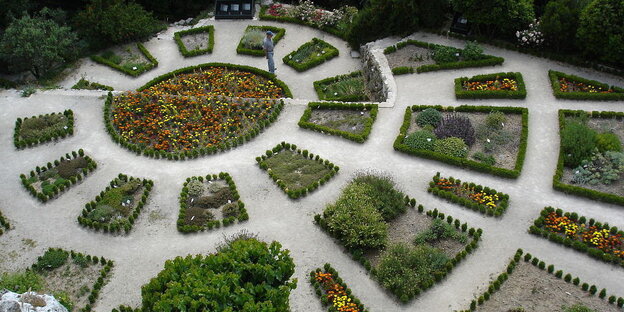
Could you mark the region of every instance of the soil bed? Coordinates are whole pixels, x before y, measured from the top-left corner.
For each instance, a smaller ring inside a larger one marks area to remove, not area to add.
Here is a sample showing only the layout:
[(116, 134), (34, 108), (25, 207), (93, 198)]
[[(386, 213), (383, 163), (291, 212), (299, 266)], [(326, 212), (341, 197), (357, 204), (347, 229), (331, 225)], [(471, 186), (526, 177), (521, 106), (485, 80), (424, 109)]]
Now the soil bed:
[(415, 68), (424, 65), (430, 65), (435, 64), (434, 60), (429, 57), (431, 50), (426, 48), (418, 47), (413, 45), (409, 45), (390, 54), (386, 55), (390, 66), (390, 68), (405, 67), (413, 67)]
[(209, 41), (209, 33), (205, 32), (183, 36), (180, 38), (188, 51), (196, 50), (200, 50), (207, 49)]
[(370, 117), (370, 113), (367, 111), (363, 112), (350, 110), (312, 110), (312, 114), (309, 120), (309, 122), (328, 127), (356, 134), (361, 133), (364, 129), (364, 121)]

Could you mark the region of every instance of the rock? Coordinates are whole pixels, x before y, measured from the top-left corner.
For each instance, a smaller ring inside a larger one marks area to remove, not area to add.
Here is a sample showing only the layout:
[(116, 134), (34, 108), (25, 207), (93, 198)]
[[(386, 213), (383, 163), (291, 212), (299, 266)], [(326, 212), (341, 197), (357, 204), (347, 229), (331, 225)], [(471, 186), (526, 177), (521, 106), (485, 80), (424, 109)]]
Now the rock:
[[(35, 292), (27, 292), (23, 294), (19, 294), (12, 292), (7, 292), (0, 297), (0, 312), (69, 312), (60, 302), (50, 295), (40, 295)], [(34, 303), (35, 299), (37, 301), (36, 308), (28, 302)]]
[(20, 307), (18, 302), (14, 301), (0, 301), (0, 312), (21, 312)]

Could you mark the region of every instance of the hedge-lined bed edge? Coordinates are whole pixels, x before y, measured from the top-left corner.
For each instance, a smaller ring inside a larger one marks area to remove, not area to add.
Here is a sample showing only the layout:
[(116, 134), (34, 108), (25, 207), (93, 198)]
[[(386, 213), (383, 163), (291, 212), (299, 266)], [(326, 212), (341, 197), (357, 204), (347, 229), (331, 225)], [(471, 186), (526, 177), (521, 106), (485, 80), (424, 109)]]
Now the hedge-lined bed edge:
[(351, 290), (347, 285), (340, 277), (338, 273), (329, 263), (325, 263), (322, 269), (318, 268), (310, 272), (310, 282), (312, 286), (315, 290), (316, 295), (318, 296), (324, 306), (327, 306), (329, 312), (335, 312), (336, 310), (333, 306), (331, 302), (330, 303), (325, 295), (326, 291), (321, 284), (317, 281), (316, 276), (317, 273), (330, 273), (334, 282), (344, 288), (344, 290), (352, 303), (356, 304), (360, 312), (368, 312), (368, 311), (358, 298), (354, 295)]
[(575, 212), (564, 212), (560, 209), (556, 209), (552, 207), (546, 207), (540, 212), (540, 216), (535, 220), (533, 225), (529, 229), (529, 233), (549, 239), (551, 241), (587, 254), (596, 259), (609, 263), (612, 263), (624, 267), (624, 260), (612, 254), (606, 253), (599, 249), (589, 245), (581, 241), (571, 239), (567, 237), (563, 237), (553, 232), (543, 229), (544, 218), (549, 214), (554, 212), (559, 216), (565, 216), (576, 222), (591, 226), (596, 226), (597, 228), (607, 230), (613, 235), (620, 235), (624, 236), (624, 231), (620, 230), (614, 226), (613, 227), (606, 223), (597, 222), (592, 218), (588, 218), (584, 216), (580, 216)]
[[(478, 243), (483, 232), (480, 228), (476, 229), (472, 227), (468, 228), (468, 224), (438, 211), (437, 209), (424, 211), (424, 207), (421, 204), (416, 208), (416, 200), (405, 195), (404, 201), (406, 205), (409, 205), (412, 209), (416, 209), (420, 213), (425, 213), (429, 218), (444, 220), (449, 224), (453, 224), (455, 228), (463, 232), (467, 232), (472, 239), (463, 250), (459, 252), (450, 260), (451, 266), (447, 266), (442, 273), (435, 276), (436, 282), (419, 291), (412, 298), (397, 298), (404, 303), (406, 303), (418, 296), (423, 292), (432, 287), (452, 272), (453, 268), (459, 264), (464, 258), (478, 247)], [(358, 262), (370, 273), (372, 277), (376, 277), (376, 272), (369, 260), (364, 255), (364, 251), (359, 249), (346, 249), (353, 259)], [(313, 221), (332, 238), (337, 239), (329, 232), (321, 214), (316, 214)], [(335, 242), (339, 245), (342, 246), (339, 242)]]
[(1, 211), (0, 212), (0, 236), (10, 229), (10, 225), (9, 221), (5, 218)]
[[(455, 79), (455, 94), (457, 99), (525, 99), (527, 93), (525, 84), (521, 73), (517, 72), (509, 72), (505, 73), (499, 73), (474, 76), (470, 78), (466, 77), (462, 77)], [(464, 82), (473, 82), (497, 79), (498, 78), (505, 78), (514, 79), (517, 83), (517, 91), (494, 90), (472, 91), (463, 89)]]
[[(278, 186), (292, 199), (296, 199), (305, 196), (330, 180), (339, 171), (339, 167), (327, 160), (322, 159), (319, 155), (315, 155), (305, 150), (297, 149), (297, 145), (284, 142), (282, 142), (270, 150), (267, 150), (264, 155), (255, 158), (261, 169), (267, 171), (269, 175)], [(278, 178), (268, 167), (265, 160), (269, 158), (274, 154), (278, 153), (283, 150), (289, 150), (311, 160), (313, 160), (323, 164), (326, 168), (330, 170), (327, 174), (318, 181), (312, 183), (299, 189), (293, 190), (288, 189), (287, 185)]]
[(469, 185), (470, 187), (474, 187), (477, 192), (482, 190), (485, 192), (499, 195), (499, 201), (498, 205), (495, 209), (468, 199), (459, 196), (450, 191), (444, 190), (436, 186), (436, 184), (440, 178), (440, 172), (437, 172), (433, 179), (429, 184), (428, 192), (434, 195), (454, 203), (461, 205), (488, 216), (500, 217), (505, 212), (509, 205), (509, 195), (501, 192), (499, 192), (494, 189), (473, 183), (467, 182), (463, 182), (460, 180), (449, 176), (448, 181), (457, 185)]
[[(56, 162), (73, 159), (79, 157), (83, 157), (87, 160), (88, 164), (86, 168), (83, 168), (82, 172), (70, 178), (67, 183), (56, 187), (53, 195), (49, 196), (37, 191), (32, 185), (28, 183), (28, 178), (26, 174), (21, 174), (20, 177), (22, 185), (26, 188), (32, 196), (44, 203), (52, 199), (57, 196), (59, 196), (73, 185), (87, 177), (88, 174), (97, 168), (97, 163), (87, 155), (85, 155), (83, 149), (79, 149), (78, 152), (74, 151), (70, 154), (68, 153), (64, 156), (60, 157), (60, 159), (55, 161)], [(50, 162), (46, 165), (39, 167), (38, 165), (35, 170), (31, 170), (29, 176), (33, 177), (39, 173), (57, 167)]]
[(92, 88), (87, 90), (93, 90), (93, 89), (97, 90), (110, 91), (114, 91), (114, 88), (110, 86), (94, 82), (89, 81), (83, 78), (81, 78), (78, 82), (71, 87), (71, 89), (76, 90), (82, 90), (86, 88), (80, 88), (80, 84), (86, 84), (92, 87)]
[[(50, 113), (43, 115), (21, 118), (17, 118), (15, 125), (15, 130), (13, 140), (16, 148), (21, 149), (26, 147), (30, 147), (57, 139), (62, 138), (73, 135), (74, 131), (74, 115), (72, 110), (68, 109), (61, 113)], [(57, 131), (51, 135), (47, 135), (42, 137), (38, 139), (22, 139), (19, 135), (23, 121), (30, 118), (41, 118), (57, 114), (63, 114), (67, 119), (67, 123), (65, 129)]]
[[(469, 106), (464, 105), (456, 107), (428, 106), (421, 106), (416, 105), (406, 108), (406, 111), (403, 124), (400, 129), (399, 134), (395, 140), (393, 145), (395, 150), (412, 155), (444, 162), (453, 165), (506, 178), (516, 178), (520, 175), (524, 162), (527, 147), (528, 133), (528, 109), (519, 107)], [(494, 111), (499, 111), (505, 113), (509, 113), (522, 114), (522, 130), (516, 163), (513, 170), (493, 166), (465, 158), (460, 158), (446, 155), (427, 150), (413, 148), (403, 143), (408, 131), (412, 117), (412, 112), (420, 111), (428, 108), (433, 108), (441, 111), (450, 112), (481, 112), (488, 113)]]
[[(177, 224), (177, 230), (183, 233), (188, 233), (209, 230), (223, 226), (225, 227), (233, 224), (237, 220), (241, 222), (248, 220), (249, 216), (244, 203), (240, 198), (236, 185), (229, 173), (221, 172), (217, 176), (216, 174), (210, 175), (210, 174), (205, 177), (197, 176), (187, 178), (181, 191), (179, 200), (180, 204), (179, 216), (176, 224)], [(210, 221), (204, 226), (185, 225), (184, 222), (187, 207), (188, 191), (186, 187), (189, 182), (193, 180), (204, 181), (204, 178), (206, 181), (219, 180), (217, 179), (225, 180), (229, 188), (232, 192), (234, 200), (238, 202), (238, 206), (240, 210), (238, 217), (228, 217), (221, 220), (214, 220)]]
[[(396, 68), (396, 74), (419, 73), (450, 69), (456, 69), (474, 67), (480, 67), (500, 65), (504, 62), (504, 58), (483, 54), (484, 58), (480, 60), (474, 60), (462, 61), (438, 64), (423, 65), (419, 66), (415, 69), (412, 67), (400, 67)], [(441, 45), (415, 40), (407, 40), (399, 42), (396, 44), (388, 47), (384, 50), (384, 54), (389, 54), (394, 52), (399, 49), (406, 47), (408, 45), (413, 45), (424, 48), (431, 49)], [(393, 73), (395, 73), (395, 69), (393, 69)]]
[[(301, 72), (306, 71), (338, 56), (339, 54), (339, 50), (330, 44), (318, 38), (314, 38), (310, 41), (305, 43), (296, 50), (283, 57), (283, 62), (287, 65), (295, 69), (296, 71)], [(292, 56), (297, 53), (301, 48), (319, 44), (323, 46), (328, 47), (329, 51), (328, 53), (322, 54), (319, 56), (312, 56), (311, 59), (304, 63), (298, 63), (292, 60)]]
[[(378, 112), (378, 104), (349, 104), (330, 102), (331, 103), (323, 102), (310, 102), (307, 107), (298, 124), (302, 128), (308, 129), (342, 137), (362, 144), (368, 137), (371, 131)], [(370, 110), (370, 117), (365, 122), (363, 131), (359, 133), (353, 133), (324, 126), (309, 122), (313, 109), (342, 110), (357, 110), (355, 111)]]
[[(154, 184), (152, 180), (134, 178), (120, 173), (117, 178), (113, 179), (103, 192), (102, 190), (94, 200), (86, 204), (80, 215), (77, 219), (79, 224), (97, 231), (101, 229), (106, 233), (116, 233), (123, 230), (126, 234), (130, 232), (135, 222), (146, 203), (152, 188)], [(126, 218), (108, 223), (103, 223), (91, 220), (86, 217), (88, 213), (95, 209), (98, 203), (107, 191), (111, 190), (114, 185), (121, 181), (128, 182), (135, 179), (141, 181), (143, 188), (143, 193), (140, 200), (138, 201), (133, 209), (132, 215)]]
[(331, 34), (342, 39), (346, 39), (346, 33), (334, 27), (319, 27), (315, 25), (300, 19), (290, 17), (278, 16), (273, 16), (266, 13), (268, 6), (262, 6), (259, 15), (260, 20), (266, 20), (279, 22), (286, 23), (291, 23), (306, 26), (320, 30)]
[[(506, 268), (506, 271), (502, 273), (494, 280), (490, 283), (486, 291), (476, 299), (472, 300), (469, 309), (460, 312), (466, 312), (475, 311), (477, 307), (483, 305), (493, 294), (499, 290), (501, 286), (509, 277), (514, 271), (516, 266), (522, 259), (543, 270), (568, 283), (572, 283), (576, 286), (581, 285), (581, 289), (593, 296), (598, 292), (597, 286), (586, 283), (581, 283), (580, 279), (577, 277), (573, 279), (571, 274), (566, 274), (561, 270), (555, 271), (554, 265), (549, 265), (528, 253), (524, 254), (523, 249), (518, 249)], [(608, 302), (611, 304), (616, 304), (620, 308), (624, 306), (624, 297), (617, 298), (613, 295), (608, 297)], [(604, 287), (598, 294), (599, 298), (604, 299), (607, 295), (607, 291)]]
[[(554, 96), (561, 99), (578, 100), (612, 101), (620, 101), (624, 100), (624, 88), (620, 88), (615, 86), (610, 86), (607, 84), (577, 76), (552, 70), (549, 70), (549, 78), (550, 78)], [(613, 89), (615, 93), (601, 93), (579, 92), (564, 92), (560, 90), (561, 86), (559, 79), (561, 78), (565, 78), (569, 80), (592, 85), (606, 89)]]
[[(589, 198), (595, 200), (624, 206), (624, 197), (613, 194), (598, 191), (561, 182), (564, 171), (564, 156), (563, 151), (560, 147), (558, 163), (553, 179), (553, 189), (566, 193)], [(593, 111), (591, 112), (587, 112), (591, 118), (615, 118), (618, 120), (624, 119), (624, 112)], [(566, 117), (571, 116), (575, 116), (586, 112), (581, 110), (559, 110), (559, 129), (561, 133), (564, 126)]]
[[(207, 26), (199, 27), (177, 32), (174, 33), (174, 40), (178, 46), (179, 50), (184, 57), (191, 57), (205, 54), (212, 53), (214, 46), (214, 25), (209, 25)], [(205, 32), (209, 34), (208, 44), (207, 48), (203, 49), (195, 49), (189, 51), (183, 42), (182, 39), (183, 36), (201, 33)]]
[(323, 85), (328, 85), (335, 82), (345, 78), (348, 78), (362, 76), (362, 71), (356, 71), (348, 74), (331, 77), (316, 81), (313, 83), (316, 93), (320, 100), (333, 101), (350, 102), (363, 101), (367, 101), (369, 100), (367, 96), (359, 96), (355, 95), (351, 96), (335, 96), (327, 95), (322, 91)]
[[(275, 34), (272, 40), (275, 46), (285, 35), (287, 31), (283, 28), (271, 26), (262, 26), (248, 25), (243, 34), (244, 35), (248, 30), (255, 29), (259, 29), (263, 31), (270, 31)], [(239, 54), (243, 54), (255, 56), (264, 56), (264, 52), (262, 49), (258, 50), (254, 49), (249, 49), (244, 47), (242, 37), (235, 51)]]
[(139, 71), (127, 70), (127, 69), (104, 58), (99, 55), (92, 55), (91, 58), (93, 61), (110, 67), (123, 73), (133, 77), (136, 77), (158, 66), (158, 60), (152, 56), (150, 52), (145, 48), (143, 44), (137, 42), (137, 47), (141, 52), (149, 61), (150, 63), (143, 68), (143, 70)]

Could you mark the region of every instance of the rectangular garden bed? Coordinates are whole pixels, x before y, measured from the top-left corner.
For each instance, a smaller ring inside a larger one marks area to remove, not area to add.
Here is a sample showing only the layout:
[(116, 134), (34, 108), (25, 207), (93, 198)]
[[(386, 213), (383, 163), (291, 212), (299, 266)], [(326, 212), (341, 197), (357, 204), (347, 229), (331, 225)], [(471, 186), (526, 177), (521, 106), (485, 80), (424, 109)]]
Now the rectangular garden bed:
[(621, 101), (624, 100), (624, 88), (613, 86), (593, 80), (552, 70), (549, 70), (549, 76), (555, 97), (562, 99), (581, 100)]
[(275, 46), (285, 35), (286, 29), (282, 28), (270, 26), (248, 26), (245, 31), (238, 45), (236, 50), (238, 54), (243, 54), (255, 56), (264, 56), (263, 45), (263, 41), (266, 36), (266, 32), (270, 31), (274, 33), (274, 35), (272, 39)]
[(245, 208), (245, 204), (240, 199), (235, 183), (228, 173), (221, 172), (217, 175), (208, 175), (205, 177), (191, 177), (185, 182), (180, 195), (180, 211), (177, 223), (177, 227), (179, 231), (185, 233), (202, 231), (208, 229), (217, 228), (234, 224), (236, 221), (241, 222), (248, 220), (249, 216)]
[(297, 145), (284, 142), (282, 142), (271, 150), (267, 150), (265, 154), (256, 158), (260, 168), (267, 171), (269, 175), (274, 181), (290, 198), (294, 199), (305, 196), (327, 182), (339, 171), (339, 167), (327, 160), (323, 160), (319, 155), (315, 155), (306, 150), (297, 149)]
[(314, 88), (320, 100), (349, 102), (362, 101), (370, 101), (370, 96), (361, 71), (357, 71), (352, 73), (328, 78), (314, 82)]
[(301, 118), (298, 124), (300, 127), (333, 135), (337, 135), (362, 144), (368, 137), (371, 131), (378, 112), (378, 105), (374, 104), (353, 104), (333, 103), (311, 102), (308, 106)]
[(73, 135), (74, 129), (74, 116), (72, 110), (66, 110), (61, 113), (52, 113), (43, 115), (21, 118), (16, 119), (14, 138), (14, 145), (18, 148), (23, 148), (28, 147)]
[(294, 51), (284, 57), (283, 62), (287, 65), (295, 69), (296, 71), (301, 72), (308, 70), (336, 57), (339, 55), (339, 50), (334, 47), (330, 44), (318, 38), (313, 38), (312, 40), (304, 44)]
[(394, 149), (409, 154), (440, 161), (462, 167), (492, 174), (508, 178), (518, 178), (524, 162), (528, 132), (528, 112), (527, 108), (513, 107), (467, 106), (452, 107), (432, 106), (413, 106), (407, 108), (402, 126), (394, 144)]
[(108, 50), (98, 55), (91, 56), (91, 59), (95, 62), (108, 66), (125, 74), (135, 77), (158, 66), (158, 62), (140, 42), (135, 45), (128, 45), (111, 50)]
[(338, 273), (329, 263), (326, 263), (322, 269), (318, 268), (310, 272), (310, 282), (315, 290), (324, 306), (328, 306), (328, 312), (338, 311), (361, 312), (366, 312), (368, 311), (356, 296), (354, 296), (348, 286), (343, 282)]
[(470, 78), (466, 77), (462, 77), (455, 79), (455, 94), (457, 99), (522, 99), (526, 98), (526, 88), (521, 73), (517, 72), (508, 72), (474, 76)]
[(185, 57), (189, 57), (212, 53), (214, 46), (214, 26), (210, 25), (206, 26), (194, 28), (174, 33), (174, 39), (181, 53)]

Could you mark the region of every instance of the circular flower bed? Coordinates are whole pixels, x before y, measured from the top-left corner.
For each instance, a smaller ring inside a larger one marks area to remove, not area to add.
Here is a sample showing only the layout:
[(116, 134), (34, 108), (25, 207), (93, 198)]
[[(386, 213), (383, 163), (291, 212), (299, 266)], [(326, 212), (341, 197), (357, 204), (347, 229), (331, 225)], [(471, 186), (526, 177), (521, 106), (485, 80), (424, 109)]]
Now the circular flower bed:
[(137, 153), (159, 158), (178, 159), (192, 158), (236, 146), (250, 139), (276, 119), (284, 104), (277, 99), (290, 96), (290, 92), (283, 82), (274, 79), (274, 75), (254, 68), (225, 64), (205, 64), (198, 66), (179, 70), (157, 78), (135, 92), (127, 92), (114, 97), (110, 94), (105, 107), (105, 117), (108, 130), (116, 141)]

